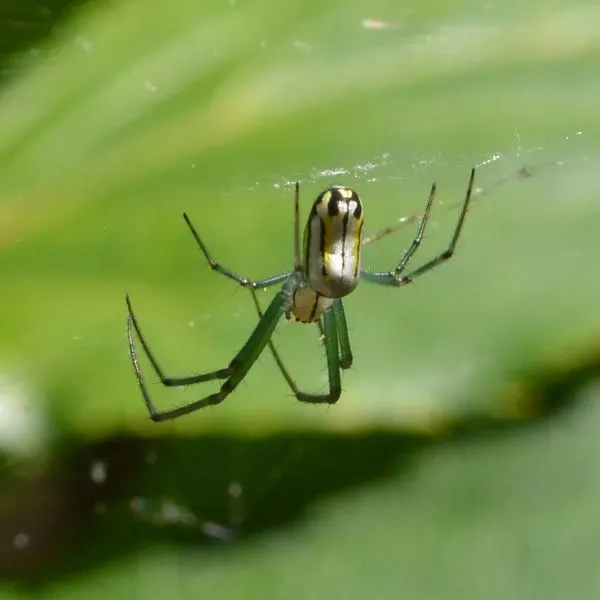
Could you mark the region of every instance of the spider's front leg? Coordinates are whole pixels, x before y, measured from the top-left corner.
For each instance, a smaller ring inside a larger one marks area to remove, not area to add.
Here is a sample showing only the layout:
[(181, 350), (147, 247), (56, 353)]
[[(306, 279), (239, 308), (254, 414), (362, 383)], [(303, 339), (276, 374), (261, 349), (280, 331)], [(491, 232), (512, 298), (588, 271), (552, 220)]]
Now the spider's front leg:
[(292, 274), (289, 272), (283, 273), (257, 280), (253, 280), (243, 277), (236, 273), (224, 267), (212, 257), (207, 247), (200, 237), (187, 214), (183, 214), (184, 219), (203, 254), (211, 269), (234, 281), (244, 288), (256, 289), (265, 288), (281, 282), (288, 278)]
[(407, 275), (402, 275), (406, 268), (409, 261), (419, 247), (423, 238), (425, 229), (431, 213), (431, 209), (436, 191), (436, 184), (432, 186), (429, 198), (417, 234), (394, 270), (381, 272), (361, 271), (361, 275), (365, 280), (388, 286), (398, 287), (408, 284), (418, 277), (450, 259), (454, 254), (466, 217), (471, 200), (475, 174), (474, 167), (471, 171), (466, 194), (453, 236), (447, 249), (422, 265), (412, 270)]

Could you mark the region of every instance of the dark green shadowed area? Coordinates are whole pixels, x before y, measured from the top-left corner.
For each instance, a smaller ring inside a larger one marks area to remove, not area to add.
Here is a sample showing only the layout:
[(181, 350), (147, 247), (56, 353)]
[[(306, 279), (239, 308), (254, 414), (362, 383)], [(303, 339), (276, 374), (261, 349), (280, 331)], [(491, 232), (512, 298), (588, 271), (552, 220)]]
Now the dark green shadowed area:
[[(600, 371), (599, 184), (600, 11), (592, 2), (443, 3), (210, 1), (111, 0), (27, 3), (10, 0), (0, 13), (0, 600), (23, 598), (357, 598), (585, 600), (600, 597), (599, 375)], [(296, 182), (303, 226), (318, 195), (335, 184), (357, 191), (365, 220), (361, 267), (370, 273), (326, 314), (323, 329), (285, 319), (289, 289), (280, 292), (301, 251), (293, 229)], [(154, 411), (173, 416), (198, 399), (226, 400), (167, 422), (152, 422), (130, 361), (128, 327)], [(154, 361), (146, 357), (124, 298), (128, 293)], [(476, 167), (471, 202), (454, 246), (471, 167)], [(300, 390), (326, 401), (312, 404), (295, 399)], [(432, 197), (426, 227), (418, 223)]]
[(0, 8), (0, 82), (4, 83), (8, 80), (17, 78), (25, 73), (19, 66), (20, 54), (45, 55), (47, 59), (51, 54), (46, 44), (47, 37), (60, 35), (60, 31), (69, 18), (88, 5), (93, 5), (95, 0), (46, 0), (42, 3), (35, 0), (21, 0), (17, 2), (5, 1)]

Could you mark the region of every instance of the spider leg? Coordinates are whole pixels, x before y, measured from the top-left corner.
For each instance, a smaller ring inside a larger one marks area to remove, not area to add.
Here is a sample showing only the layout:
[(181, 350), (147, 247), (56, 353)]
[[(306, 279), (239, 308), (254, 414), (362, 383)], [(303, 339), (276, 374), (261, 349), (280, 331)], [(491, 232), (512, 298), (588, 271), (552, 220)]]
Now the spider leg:
[[(546, 168), (550, 166), (560, 166), (560, 161), (547, 161), (532, 166), (524, 165), (517, 171), (509, 175), (503, 177), (483, 188), (478, 187), (473, 189), (472, 194), (472, 201), (489, 196), (494, 190), (512, 182), (525, 180), (530, 178), (537, 174), (542, 168)], [(379, 240), (402, 229), (407, 225), (420, 221), (424, 214), (414, 213), (412, 214), (403, 216), (397, 219), (393, 225), (380, 229), (362, 239), (362, 245), (369, 244)], [(450, 203), (445, 206), (447, 210), (461, 207), (462, 201), (454, 203)]]
[(272, 276), (259, 280), (253, 280), (243, 277), (224, 267), (213, 258), (208, 249), (200, 237), (187, 214), (184, 212), (183, 217), (209, 265), (211, 269), (234, 281), (243, 287), (253, 289), (265, 288), (281, 282), (288, 278), (291, 273), (288, 272)]
[[(330, 309), (330, 311), (334, 313), (338, 335), (340, 367), (345, 370), (351, 367), (353, 361), (353, 357), (349, 339), (347, 323), (343, 303), (341, 299), (336, 299)], [(325, 332), (322, 324), (319, 320), (319, 326), (322, 336), (325, 337)]]
[[(268, 341), (269, 348), (280, 371), (297, 400), (312, 403), (327, 403), (332, 404), (338, 401), (341, 391), (340, 369), (348, 369), (352, 363), (352, 358), (342, 300), (337, 299), (323, 317), (323, 321), (317, 321), (323, 343), (326, 351), (329, 381), (329, 393), (325, 394), (306, 393), (301, 391), (287, 369), (280, 354), (272, 340)], [(250, 289), (258, 315), (261, 319), (263, 314), (255, 291)], [(331, 316), (326, 315), (333, 315), (333, 321)]]
[(412, 270), (406, 275), (401, 275), (410, 259), (418, 247), (422, 240), (426, 224), (429, 218), (432, 204), (436, 189), (435, 183), (432, 187), (429, 199), (418, 232), (411, 245), (405, 253), (397, 267), (393, 271), (381, 272), (361, 271), (361, 275), (368, 281), (388, 286), (399, 287), (411, 283), (414, 279), (450, 259), (454, 254), (467, 214), (471, 199), (475, 173), (474, 167), (471, 171), (466, 195), (462, 205), (462, 209), (457, 222), (452, 239), (447, 249), (422, 265)]
[[(166, 376), (164, 372), (150, 348), (142, 331), (134, 312), (130, 296), (126, 294), (126, 301), (128, 309), (128, 338), (130, 354), (133, 360), (136, 356), (135, 345), (133, 339), (133, 330), (134, 330), (155, 373), (165, 387), (181, 387), (206, 381), (210, 381), (216, 379), (224, 379), (230, 376), (229, 368), (220, 369), (215, 371), (205, 373), (179, 377), (174, 377)], [(134, 364), (136, 375), (140, 375), (139, 363), (136, 368), (137, 361), (136, 357)]]
[[(142, 333), (133, 311), (130, 298), (126, 297), (129, 310), (127, 329), (130, 354), (137, 381), (151, 418), (155, 422), (177, 418), (208, 406), (221, 403), (239, 384), (253, 365), (269, 341), (279, 320), (284, 313), (289, 293), (288, 284), (285, 284), (273, 299), (257, 325), (241, 349), (227, 367), (211, 372), (184, 377), (171, 378), (165, 377), (149, 348)], [(185, 405), (166, 411), (161, 411), (156, 408), (152, 401), (141, 371), (133, 337), (134, 329), (137, 334), (143, 348), (157, 375), (165, 386), (175, 387), (217, 379), (225, 379), (219, 391)]]

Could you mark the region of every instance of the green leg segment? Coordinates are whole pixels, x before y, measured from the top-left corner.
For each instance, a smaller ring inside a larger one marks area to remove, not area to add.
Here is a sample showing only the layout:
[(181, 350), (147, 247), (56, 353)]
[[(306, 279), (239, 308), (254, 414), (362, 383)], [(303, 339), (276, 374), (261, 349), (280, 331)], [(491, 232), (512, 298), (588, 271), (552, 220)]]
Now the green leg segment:
[[(273, 299), (256, 327), (242, 348), (226, 368), (207, 373), (177, 378), (166, 378), (150, 351), (135, 317), (129, 297), (127, 303), (129, 308), (128, 329), (129, 350), (137, 380), (151, 418), (154, 422), (174, 419), (211, 405), (219, 404), (237, 387), (268, 343), (279, 320), (284, 313), (289, 293), (287, 283), (283, 288)], [(164, 385), (175, 387), (217, 379), (226, 379), (219, 391), (189, 404), (166, 411), (159, 411), (152, 402), (139, 365), (133, 338), (134, 329), (156, 373)]]
[[(342, 302), (338, 298), (323, 317), (323, 323), (318, 322), (319, 328), (326, 351), (329, 383), (329, 392), (325, 394), (307, 393), (300, 390), (286, 367), (277, 349), (272, 341), (268, 342), (273, 357), (280, 371), (288, 384), (294, 395), (299, 401), (318, 404), (323, 403), (334, 404), (341, 394), (340, 368), (345, 369), (349, 367), (352, 361), (347, 329)], [(250, 289), (259, 317), (263, 314), (255, 292)]]
[(340, 366), (342, 369), (346, 369), (350, 368), (353, 362), (353, 357), (350, 345), (346, 318), (342, 300), (337, 298), (332, 305), (331, 310), (334, 314), (336, 322), (338, 337), (340, 362)]
[(415, 279), (450, 259), (454, 255), (457, 244), (464, 225), (471, 199), (475, 173), (475, 169), (472, 168), (466, 194), (453, 236), (447, 249), (430, 260), (406, 274), (402, 275), (408, 262), (421, 243), (426, 224), (430, 214), (431, 205), (435, 194), (435, 184), (432, 188), (427, 207), (422, 219), (417, 235), (397, 266), (394, 270), (387, 272), (381, 272), (361, 271), (361, 276), (367, 281), (387, 286), (399, 287), (409, 284)]

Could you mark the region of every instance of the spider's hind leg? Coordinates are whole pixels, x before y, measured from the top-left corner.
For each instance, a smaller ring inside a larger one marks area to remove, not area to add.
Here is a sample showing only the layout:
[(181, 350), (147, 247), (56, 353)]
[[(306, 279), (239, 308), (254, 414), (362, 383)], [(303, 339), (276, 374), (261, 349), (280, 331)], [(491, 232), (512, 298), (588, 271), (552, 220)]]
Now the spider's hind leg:
[[(169, 378), (164, 375), (149, 348), (141, 331), (128, 296), (127, 303), (129, 310), (127, 325), (127, 332), (130, 356), (138, 384), (151, 418), (155, 422), (177, 418), (203, 408), (221, 403), (240, 383), (254, 364), (271, 338), (274, 330), (283, 313), (288, 291), (284, 287), (272, 300), (261, 319), (236, 355), (225, 368), (206, 373), (183, 377)], [(225, 379), (218, 391), (179, 407), (164, 411), (158, 410), (152, 401), (146, 384), (144, 380), (137, 355), (133, 335), (134, 330), (137, 335), (147, 356), (151, 363), (155, 372), (160, 378), (164, 386), (177, 387), (199, 383), (216, 379)]]

